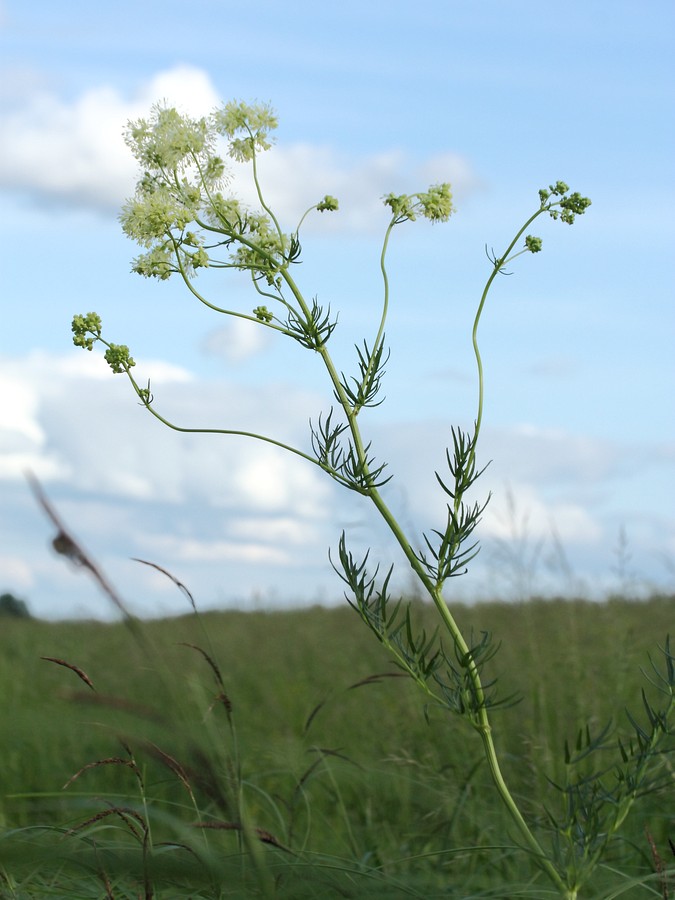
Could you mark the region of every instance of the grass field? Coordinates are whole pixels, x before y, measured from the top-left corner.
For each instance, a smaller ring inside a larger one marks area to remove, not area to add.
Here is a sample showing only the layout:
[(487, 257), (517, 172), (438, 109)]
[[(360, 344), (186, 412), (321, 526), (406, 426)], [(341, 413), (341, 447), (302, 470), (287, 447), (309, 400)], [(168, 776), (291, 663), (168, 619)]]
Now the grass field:
[[(138, 634), (127, 625), (0, 619), (0, 897), (409, 897), (556, 897), (512, 838), (510, 826), (490, 786), (477, 737), (464, 722), (432, 709), (425, 711), (419, 691), (395, 670), (384, 652), (346, 603), (344, 608), (271, 613), (218, 613), (139, 624)], [(597, 731), (610, 719), (623, 726), (626, 706), (640, 716), (642, 687), (652, 690), (642, 673), (673, 626), (674, 596), (636, 602), (531, 601), (523, 604), (484, 604), (453, 609), (466, 632), (489, 629), (502, 646), (490, 667), (503, 695), (519, 694), (521, 703), (495, 714), (493, 725), (509, 782), (531, 820), (544, 821), (544, 807), (554, 808), (561, 799), (548, 780), (564, 780), (563, 748), (587, 722)], [(667, 887), (657, 865), (672, 866), (669, 838), (675, 841), (675, 786), (641, 799), (586, 897), (666, 897)], [(71, 668), (41, 659), (47, 655), (80, 668), (93, 683), (94, 691)], [(654, 878), (640, 887), (629, 882), (649, 872)], [(432, 610), (419, 606), (418, 614), (433, 622)]]

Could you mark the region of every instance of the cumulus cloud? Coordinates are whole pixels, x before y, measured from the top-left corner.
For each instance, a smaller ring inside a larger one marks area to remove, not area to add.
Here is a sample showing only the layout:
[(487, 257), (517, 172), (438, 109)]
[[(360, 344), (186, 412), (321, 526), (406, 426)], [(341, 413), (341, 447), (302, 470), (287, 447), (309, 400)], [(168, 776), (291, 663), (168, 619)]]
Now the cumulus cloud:
[(29, 559), (4, 554), (0, 556), (0, 584), (9, 586), (10, 584), (15, 592), (31, 588), (34, 584), (35, 580)]
[(10, 371), (0, 374), (0, 395), (5, 399), (0, 408), (0, 438), (6, 450), (13, 445), (19, 447), (25, 443), (41, 445), (44, 441), (44, 434), (36, 419), (37, 405), (37, 397), (22, 380)]
[[(5, 137), (0, 145), (0, 188), (26, 192), (39, 202), (97, 211), (106, 215), (115, 214), (133, 190), (137, 174), (136, 164), (121, 135), (128, 120), (147, 115), (154, 102), (166, 102), (193, 116), (206, 115), (223, 101), (206, 72), (193, 66), (181, 65), (157, 74), (128, 98), (112, 85), (94, 86), (73, 99), (64, 99), (45, 87), (28, 83), (17, 99), (4, 95), (0, 96), (0, 129)], [(261, 171), (270, 205), (293, 227), (302, 213), (328, 193), (338, 196), (343, 213), (314, 216), (312, 228), (372, 228), (373, 214), (382, 216), (381, 195), (390, 191), (424, 190), (430, 181), (452, 181), (459, 194), (471, 188), (476, 180), (465, 158), (448, 152), (418, 162), (395, 150), (363, 159), (338, 154), (329, 147), (300, 143), (278, 146), (261, 158)], [(248, 170), (233, 163), (232, 191), (245, 202), (258, 205)]]
[(195, 67), (179, 66), (152, 78), (128, 100), (110, 85), (90, 88), (72, 101), (66, 101), (43, 87), (21, 97), (20, 105), (8, 102), (6, 97), (0, 112), (0, 127), (5, 137), (0, 147), (0, 186), (29, 193), (38, 200), (107, 212), (117, 212), (124, 198), (132, 192), (136, 177), (136, 164), (124, 142), (122, 134), (127, 121), (146, 114), (153, 103), (166, 99), (194, 115), (206, 115), (218, 102), (218, 97), (207, 75)]
[[(506, 427), (483, 427), (478, 464), (490, 463), (474, 489), (477, 499), (491, 491), (496, 495), (504, 495), (506, 486), (511, 484), (511, 491), (521, 497), (525, 506), (532, 507), (534, 519), (543, 526), (544, 517), (537, 512), (546, 509), (550, 515), (554, 504), (566, 520), (573, 519), (571, 499), (600, 485), (606, 486), (628, 466), (628, 460), (635, 460), (636, 448), (623, 448), (607, 441), (529, 425), (518, 424)], [(404, 500), (413, 516), (428, 520), (444, 517), (446, 496), (439, 490), (434, 471), (445, 479), (448, 474), (444, 448), (451, 438), (448, 425), (428, 420), (406, 428), (386, 426), (380, 430), (385, 455), (391, 460), (392, 468), (402, 473), (402, 482), (415, 483), (415, 491)], [(499, 526), (494, 523), (495, 532), (499, 532)]]
[[(666, 571), (658, 556), (666, 551), (673, 527), (648, 500), (651, 487), (663, 483), (664, 446), (629, 444), (525, 424), (483, 429), (479, 463), (492, 461), (472, 490), (471, 501), (482, 502), (491, 494), (477, 534), (485, 549), (471, 567), (473, 572), (483, 570), (495, 547), (524, 541), (531, 546), (541, 543), (552, 552), (562, 545), (571, 559), (570, 569), (588, 577), (596, 594), (607, 583), (612, 564), (612, 552), (620, 528), (625, 526), (633, 543), (633, 554), (642, 560), (646, 584), (666, 580)], [(382, 426), (377, 432), (373, 447), (382, 449), (378, 456), (388, 459), (398, 476), (386, 490), (389, 502), (403, 521), (429, 534), (433, 528), (443, 528), (448, 498), (439, 489), (433, 471), (444, 477), (448, 474), (443, 450), (450, 437), (447, 426), (441, 422), (422, 421), (401, 426)], [(630, 492), (631, 478), (638, 489)], [(634, 501), (626, 503), (627, 493)]]
[[(603, 537), (603, 528), (591, 511), (580, 504), (557, 499), (546, 500), (546, 491), (527, 483), (509, 482), (496, 491), (487, 508), (483, 520), (483, 535), (503, 541), (511, 540), (519, 527), (526, 527), (529, 540), (548, 539), (554, 532), (563, 542), (586, 542), (597, 545)], [(514, 509), (514, 498), (517, 498), (518, 510)]]
[[(45, 571), (53, 578), (42, 547), (35, 548), (36, 532), (50, 527), (32, 507), (23, 476), (27, 467), (38, 475), (70, 527), (109, 569), (126, 572), (121, 583), (133, 589), (146, 578), (121, 566), (124, 557), (136, 556), (174, 567), (213, 605), (215, 596), (248, 597), (280, 583), (279, 573), (291, 568), (297, 573), (285, 594), (316, 597), (321, 570), (328, 570), (327, 551), (340, 502), (333, 503), (333, 487), (318, 468), (269, 444), (235, 436), (177, 434), (165, 429), (135, 403), (125, 378), (113, 377), (96, 354), (74, 354), (64, 358), (36, 352), (24, 359), (0, 360), (0, 381), (13, 401), (1, 405), (0, 452), (0, 487), (5, 515), (1, 523), (0, 579), (7, 588), (31, 587), (44, 598), (34, 610), (42, 615), (59, 592), (53, 584), (47, 589)], [(251, 390), (225, 382), (199, 383), (182, 369), (149, 361), (142, 365), (159, 376), (153, 379), (157, 405), (169, 419), (187, 427), (220, 425), (247, 431), (261, 431), (291, 445), (307, 445), (307, 412), (318, 404), (317, 397), (284, 386), (280, 403), (280, 386)], [(154, 586), (140, 603), (145, 612), (156, 612)]]
[(220, 358), (229, 364), (234, 365), (245, 361), (262, 352), (270, 344), (270, 336), (267, 330), (248, 320), (232, 316), (226, 326), (208, 333), (201, 347), (206, 354)]
[[(355, 552), (372, 545), (374, 562), (398, 562), (395, 577), (406, 587), (407, 568), (367, 501), (335, 487), (317, 467), (269, 445), (234, 436), (177, 434), (166, 430), (134, 402), (125, 378), (112, 376), (97, 354), (73, 354), (63, 357), (35, 353), (23, 359), (0, 360), (0, 384), (8, 401), (0, 406), (0, 483), (4, 515), (0, 522), (0, 588), (25, 592), (39, 615), (105, 614), (105, 604), (91, 606), (91, 585), (45, 551), (50, 527), (32, 501), (22, 475), (27, 467), (37, 472), (67, 523), (112, 575), (137, 611), (150, 614), (184, 611), (180, 595), (167, 593), (167, 582), (123, 560), (138, 556), (168, 568), (195, 591), (205, 607), (258, 595), (296, 602), (341, 596), (341, 586), (326, 557), (344, 527)], [(494, 491), (478, 535), (487, 545), (511, 540), (524, 522), (529, 541), (538, 542), (555, 534), (583, 572), (610, 571), (617, 530), (629, 517), (641, 525), (629, 531), (635, 554), (651, 567), (656, 553), (672, 552), (672, 523), (642, 508), (615, 510), (616, 484), (635, 468), (647, 479), (651, 459), (656, 484), (668, 449), (631, 447), (564, 433), (522, 426), (485, 429), (484, 458), (496, 460), (476, 487), (476, 500)], [(307, 420), (321, 405), (319, 396), (287, 386), (246, 387), (225, 381), (204, 381), (177, 367), (148, 362), (147, 367), (161, 376), (154, 381), (157, 407), (173, 421), (191, 427), (216, 424), (267, 433), (293, 446), (307, 446)], [(432, 471), (443, 471), (447, 426), (437, 421), (379, 425), (370, 434), (377, 457), (388, 460), (394, 479), (384, 493), (406, 529), (417, 535), (443, 525), (446, 499), (439, 491)], [(485, 551), (473, 565), (465, 590), (476, 590), (475, 576), (491, 557)]]
[[(99, 354), (74, 354), (66, 358), (35, 352), (17, 365), (16, 360), (0, 362), (0, 378), (9, 384), (13, 401), (4, 407), (0, 433), (0, 472), (10, 479), (21, 475), (16, 466), (6, 463), (17, 458), (25, 467), (39, 458), (42, 475), (123, 497), (183, 502), (195, 496), (213, 505), (237, 505), (269, 512), (283, 510), (297, 493), (304, 515), (321, 515), (321, 473), (308, 468), (306, 463), (263, 442), (244, 439), (238, 436), (179, 434), (164, 429), (135, 402), (125, 378), (113, 377)], [(318, 402), (301, 391), (283, 390), (284, 403), (279, 403), (279, 385), (259, 390), (225, 382), (195, 383), (189, 372), (165, 363), (139, 360), (139, 366), (153, 373), (152, 386), (158, 408), (169, 419), (186, 428), (220, 427), (250, 432), (262, 431), (287, 444), (307, 443), (307, 410)], [(47, 470), (51, 462), (59, 475)]]
[(217, 562), (224, 563), (234, 560), (240, 562), (265, 565), (272, 564), (286, 566), (290, 560), (288, 552), (276, 546), (267, 546), (258, 542), (241, 542), (188, 538), (181, 538), (174, 536), (162, 536), (145, 542), (149, 550), (178, 562)]
[(282, 539), (294, 545), (299, 546), (311, 543), (315, 536), (309, 523), (300, 521), (289, 516), (271, 517), (243, 517), (232, 523), (230, 531), (234, 537), (248, 540), (253, 539), (272, 542)]
[[(379, 228), (386, 214), (381, 198), (390, 192), (403, 193), (425, 190), (431, 183), (451, 182), (455, 195), (461, 197), (476, 186), (477, 179), (466, 160), (458, 154), (448, 153), (440, 154), (419, 163), (401, 151), (395, 150), (360, 159), (341, 154), (329, 147), (304, 143), (289, 146), (280, 145), (261, 157), (259, 170), (268, 203), (275, 211), (280, 209), (289, 222), (296, 223), (305, 211), (327, 194), (335, 196), (341, 205), (337, 213), (316, 213), (307, 223), (308, 227), (321, 231), (336, 231), (344, 229), (366, 231)], [(254, 206), (257, 202), (253, 187), (241, 165), (235, 165), (232, 191), (246, 203)]]

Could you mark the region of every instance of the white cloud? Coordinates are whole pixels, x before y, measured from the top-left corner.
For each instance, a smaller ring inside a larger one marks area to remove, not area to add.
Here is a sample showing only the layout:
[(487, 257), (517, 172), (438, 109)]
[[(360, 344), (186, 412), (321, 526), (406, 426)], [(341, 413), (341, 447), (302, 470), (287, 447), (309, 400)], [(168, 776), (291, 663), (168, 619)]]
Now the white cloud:
[[(12, 396), (0, 435), (0, 474), (17, 479), (28, 465), (43, 477), (58, 477), (83, 488), (136, 499), (160, 499), (178, 503), (196, 497), (214, 506), (240, 506), (270, 512), (293, 506), (304, 515), (321, 517), (325, 495), (322, 473), (309, 464), (263, 442), (235, 436), (180, 434), (165, 429), (136, 403), (125, 378), (113, 377), (99, 354), (76, 354), (63, 358), (34, 352), (21, 363), (0, 361), (0, 377), (7, 379), (13, 371)], [(262, 431), (288, 444), (307, 444), (307, 407), (314, 405), (304, 393), (283, 388), (284, 404), (279, 404), (279, 385), (259, 390), (218, 382), (196, 385), (184, 370), (158, 362), (139, 363), (139, 368), (153, 373), (152, 385), (158, 409), (172, 421), (189, 428), (213, 427), (217, 409), (227, 409), (229, 418), (220, 426), (251, 432)], [(101, 380), (101, 372), (107, 372), (107, 380)]]
[(581, 434), (572, 434), (560, 429), (546, 429), (526, 423), (520, 423), (508, 428), (487, 428), (484, 434), (483, 456), (487, 459), (495, 459), (492, 468), (498, 467), (504, 478), (509, 473), (517, 473), (514, 477), (536, 484), (550, 484), (553, 480), (560, 484), (581, 485), (593, 485), (617, 474), (623, 464), (619, 448), (608, 441)]
[[(130, 496), (147, 496), (149, 489), (142, 476), (118, 467), (105, 465), (103, 452), (89, 459), (89, 463), (101, 462), (101, 467), (84, 464), (93, 434), (109, 440), (109, 453), (116, 453), (120, 432), (107, 413), (106, 402), (122, 408), (125, 384), (111, 377), (110, 369), (99, 354), (80, 353), (59, 358), (36, 350), (24, 359), (0, 359), (0, 478), (12, 481), (22, 480), (27, 469), (42, 479), (60, 481), (76, 477), (84, 484), (89, 481)], [(178, 367), (163, 363), (150, 365), (156, 377), (155, 386), (189, 382), (189, 374)]]
[(20, 445), (26, 442), (33, 444), (41, 445), (44, 441), (44, 433), (36, 420), (37, 404), (37, 398), (27, 385), (10, 372), (6, 373), (0, 372), (0, 395), (3, 399), (0, 409), (0, 443), (6, 451), (10, 445), (15, 442)]
[(248, 320), (237, 317), (231, 317), (230, 322), (225, 326), (210, 333), (203, 342), (203, 349), (209, 355), (219, 357), (228, 363), (234, 365), (243, 362), (260, 353), (269, 345), (269, 332), (264, 328)]
[[(397, 562), (396, 583), (408, 584), (406, 565), (368, 502), (331, 484), (325, 475), (309, 463), (260, 442), (233, 436), (176, 434), (165, 429), (135, 403), (124, 378), (100, 377), (107, 370), (96, 354), (71, 354), (64, 358), (35, 353), (23, 359), (0, 360), (0, 378), (8, 390), (0, 434), (0, 488), (3, 497), (1, 589), (27, 592), (35, 613), (50, 615), (58, 598), (60, 614), (104, 614), (105, 603), (91, 604), (92, 584), (45, 551), (52, 529), (30, 497), (22, 473), (29, 466), (41, 479), (67, 524), (138, 610), (155, 613), (184, 610), (183, 601), (123, 559), (136, 556), (164, 565), (198, 594), (202, 606), (257, 594), (302, 599), (340, 596), (342, 588), (326, 557), (344, 527), (355, 554), (371, 545), (373, 562)], [(657, 553), (669, 552), (673, 526), (661, 512), (651, 514), (636, 491), (634, 508), (626, 501), (625, 472), (637, 469), (647, 479), (651, 460), (654, 483), (661, 483), (663, 461), (656, 448), (622, 446), (580, 436), (522, 426), (485, 430), (484, 456), (496, 460), (476, 487), (476, 499), (495, 493), (476, 535), (487, 545), (459, 589), (469, 591), (489, 560), (489, 545), (513, 538), (515, 524), (507, 492), (513, 495), (517, 521), (532, 542), (550, 538), (553, 528), (582, 574), (611, 569), (611, 551), (619, 526), (629, 521), (635, 556), (658, 575)], [(252, 431), (262, 428), (284, 442), (301, 447), (306, 445), (308, 409), (312, 415), (320, 404), (313, 394), (277, 384), (261, 387), (200, 381), (183, 370), (164, 366), (165, 379), (156, 392), (158, 408), (171, 419), (185, 425), (211, 424), (218, 410), (227, 411), (226, 425)], [(443, 525), (446, 504), (433, 476), (434, 467), (442, 469), (447, 427), (437, 421), (379, 426), (370, 433), (378, 458), (387, 459), (395, 478), (384, 494), (406, 530), (415, 535)]]
[[(501, 488), (490, 501), (482, 520), (482, 533), (486, 537), (507, 541), (513, 539), (519, 528), (523, 529), (531, 541), (549, 539), (554, 532), (564, 542), (586, 542), (597, 545), (603, 537), (603, 528), (587, 509), (578, 504), (551, 499), (547, 500), (541, 490), (529, 484), (515, 482)], [(512, 498), (517, 498), (517, 511), (513, 509)], [(518, 518), (514, 519), (514, 512)]]
[[(7, 589), (31, 588), (31, 608), (38, 615), (49, 615), (54, 602), (66, 603), (59, 614), (105, 614), (106, 604), (88, 600), (96, 588), (44, 551), (52, 529), (31, 499), (23, 476), (27, 467), (38, 475), (66, 523), (137, 609), (157, 612), (154, 587), (134, 601), (134, 595), (145, 580), (135, 567), (124, 567), (124, 557), (139, 556), (179, 572), (205, 603), (212, 606), (224, 579), (228, 598), (265, 594), (280, 581), (278, 573), (294, 568), (293, 582), (301, 596), (317, 596), (319, 571), (329, 572), (326, 550), (335, 528), (331, 519), (340, 509), (328, 479), (314, 466), (270, 445), (234, 436), (177, 434), (164, 428), (135, 403), (126, 379), (100, 375), (107, 368), (96, 354), (73, 354), (63, 358), (35, 352), (24, 359), (0, 360), (0, 375), (16, 400), (4, 415), (5, 428), (0, 433), (0, 490), (3, 496), (5, 557), (0, 562), (0, 576)], [(289, 444), (307, 443), (307, 407), (313, 408), (318, 398), (280, 385), (258, 389), (220, 382), (196, 383), (184, 370), (147, 362), (148, 371), (164, 371), (164, 384), (153, 379), (158, 406), (171, 420), (190, 426), (212, 423), (219, 410), (227, 410), (227, 425), (250, 431), (265, 430)], [(182, 597), (177, 597), (161, 604), (162, 612), (182, 610)], [(283, 593), (293, 593), (288, 582)]]
[(194, 539), (182, 539), (174, 537), (160, 537), (147, 541), (148, 547), (155, 552), (161, 553), (163, 557), (179, 562), (197, 563), (202, 562), (212, 562), (223, 563), (233, 561), (248, 563), (287, 566), (291, 560), (289, 554), (282, 549), (252, 542), (235, 542), (222, 540)]
[(136, 164), (123, 140), (122, 133), (127, 121), (147, 114), (152, 104), (165, 99), (193, 115), (206, 115), (220, 100), (208, 77), (203, 71), (189, 66), (178, 66), (157, 76), (141, 87), (133, 98), (127, 99), (111, 86), (92, 87), (70, 103), (42, 88), (22, 100), (20, 107), (6, 104), (0, 111), (0, 129), (5, 137), (0, 147), (0, 187), (27, 190), (37, 198), (72, 206), (116, 212), (126, 196), (132, 193), (136, 175)]
[[(329, 147), (303, 143), (289, 146), (279, 145), (260, 157), (259, 169), (261, 182), (264, 186), (266, 200), (272, 209), (279, 210), (290, 223), (296, 223), (305, 211), (328, 193), (339, 200), (339, 212), (313, 213), (306, 226), (319, 231), (337, 231), (347, 228), (354, 231), (379, 229), (387, 214), (381, 198), (388, 193), (404, 193), (425, 190), (432, 183), (451, 181), (455, 195), (462, 196), (477, 185), (477, 179), (466, 160), (458, 154), (440, 154), (422, 162), (416, 161), (401, 151), (394, 150), (364, 158), (354, 158), (339, 154)], [(257, 205), (255, 192), (243, 166), (235, 164), (231, 190), (247, 204)]]
[[(41, 86), (26, 84), (19, 104), (6, 96), (0, 97), (0, 129), (5, 137), (0, 147), (0, 188), (25, 191), (39, 201), (71, 207), (90, 209), (108, 214), (116, 213), (133, 190), (137, 173), (136, 164), (121, 135), (128, 120), (147, 115), (154, 102), (165, 101), (194, 116), (206, 115), (227, 98), (221, 98), (206, 72), (184, 64), (156, 75), (128, 99), (110, 84), (90, 88), (70, 102)], [(432, 182), (450, 180), (459, 194), (472, 188), (477, 182), (465, 158), (446, 152), (418, 162), (393, 149), (367, 158), (351, 158), (337, 153), (329, 147), (304, 143), (277, 146), (261, 157), (260, 170), (269, 204), (293, 228), (301, 214), (328, 193), (339, 197), (341, 212), (316, 214), (307, 227), (323, 230), (375, 228), (384, 215), (381, 198), (384, 193), (423, 190)], [(248, 168), (232, 163), (234, 193), (247, 203), (259, 205)]]
[(316, 533), (309, 522), (302, 521), (286, 516), (280, 517), (268, 517), (242, 518), (232, 523), (230, 530), (232, 536), (241, 539), (253, 539), (257, 541), (272, 542), (283, 540), (294, 545), (310, 544), (316, 539)]
[[(656, 556), (665, 550), (672, 524), (667, 524), (658, 507), (648, 499), (648, 490), (663, 483), (663, 445), (620, 444), (589, 436), (526, 425), (484, 429), (479, 462), (493, 460), (472, 490), (470, 500), (481, 503), (492, 495), (475, 535), (485, 547), (470, 569), (475, 573), (484, 569), (496, 544), (524, 541), (530, 548), (541, 541), (554, 556), (558, 540), (572, 561), (571, 569), (597, 586), (611, 570), (613, 548), (619, 528), (625, 525), (631, 536), (635, 555), (645, 562), (643, 568), (648, 582), (665, 581), (666, 572)], [(388, 458), (397, 477), (385, 491), (393, 508), (404, 524), (429, 533), (434, 528), (444, 527), (448, 497), (441, 492), (434, 476), (434, 468), (445, 478), (444, 446), (450, 436), (447, 427), (439, 422), (420, 422), (379, 428), (373, 447), (383, 447), (379, 457)]]
[[(35, 350), (28, 358), (28, 367), (23, 371), (31, 373), (35, 383), (43, 385), (49, 381), (51, 373), (68, 378), (110, 382), (111, 370), (101, 354), (96, 352), (74, 352), (66, 356), (55, 356)], [(193, 379), (189, 371), (180, 366), (160, 360), (142, 362), (152, 368), (154, 384), (158, 386), (176, 383), (187, 383)]]
[(12, 586), (12, 591), (26, 590), (34, 586), (35, 580), (32, 568), (28, 560), (13, 556), (3, 554), (0, 558), (0, 592), (4, 592), (6, 586)]

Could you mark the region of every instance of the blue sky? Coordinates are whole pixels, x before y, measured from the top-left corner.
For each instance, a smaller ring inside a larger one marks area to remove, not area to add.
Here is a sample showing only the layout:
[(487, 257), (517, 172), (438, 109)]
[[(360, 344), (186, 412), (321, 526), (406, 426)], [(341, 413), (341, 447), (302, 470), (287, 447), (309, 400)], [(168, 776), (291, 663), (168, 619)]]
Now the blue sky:
[[(270, 101), (280, 116), (277, 143), (262, 165), (269, 198), (289, 228), (303, 209), (328, 192), (340, 198), (340, 213), (307, 224), (300, 286), (341, 312), (333, 350), (340, 368), (350, 368), (354, 344), (374, 334), (381, 295), (378, 258), (387, 216), (380, 197), (451, 180), (458, 211), (446, 225), (408, 224), (395, 232), (389, 256), (392, 292), (386, 401), (363, 425), (394, 476), (387, 497), (415, 536), (441, 523), (444, 502), (433, 489), (452, 423), (468, 428), (475, 414), (476, 388), (470, 341), (471, 322), (489, 267), (483, 247), (503, 248), (537, 204), (537, 189), (561, 178), (594, 202), (577, 224), (542, 223), (543, 253), (519, 259), (492, 293), (479, 333), (486, 371), (483, 492), (494, 492), (482, 525), (483, 551), (469, 575), (450, 586), (450, 598), (513, 597), (527, 590), (583, 591), (596, 597), (624, 586), (673, 589), (675, 562), (672, 290), (675, 10), (671, 2), (516, 2), (322, 3), (120, 2), (110, 5), (0, 1), (0, 229), (5, 263), (0, 352), (0, 588), (24, 597), (36, 614), (52, 617), (111, 614), (90, 583), (49, 551), (50, 528), (27, 489), (23, 471), (34, 470), (66, 521), (141, 615), (183, 611), (176, 588), (129, 558), (152, 559), (189, 585), (203, 608), (340, 601), (341, 586), (326, 556), (344, 527), (356, 548), (372, 545), (376, 558), (396, 564), (401, 586), (410, 585), (405, 565), (370, 509), (291, 457), (243, 441), (173, 435), (143, 414), (123, 380), (69, 342), (72, 313), (97, 310), (111, 340), (130, 344), (141, 378), (152, 377), (158, 408), (183, 424), (262, 430), (306, 448), (308, 419), (330, 406), (330, 391), (313, 357), (197, 306), (179, 284), (151, 283), (129, 273), (136, 247), (122, 235), (116, 213), (134, 185), (135, 166), (120, 137), (124, 124), (163, 98), (197, 116), (230, 99)], [(239, 309), (256, 305), (245, 280), (235, 276), (211, 287)]]

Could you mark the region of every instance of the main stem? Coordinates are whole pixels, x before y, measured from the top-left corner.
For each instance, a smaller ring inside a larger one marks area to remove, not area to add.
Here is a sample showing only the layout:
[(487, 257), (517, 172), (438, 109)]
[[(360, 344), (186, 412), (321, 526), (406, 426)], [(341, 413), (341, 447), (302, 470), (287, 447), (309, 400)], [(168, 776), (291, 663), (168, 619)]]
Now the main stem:
[[(412, 568), (432, 600), (461, 657), (467, 660), (466, 665), (476, 700), (476, 709), (471, 718), (472, 725), (480, 735), (484, 753), (494, 785), (524, 841), (538, 864), (560, 891), (565, 900), (575, 900), (576, 891), (570, 892), (527, 824), (505, 781), (499, 762), (485, 701), (485, 694), (478, 668), (469, 647), (442, 594), (441, 585), (430, 578), (391, 511), (375, 486), (371, 484), (362, 490), (369, 497), (386, 523)], [(502, 257), (494, 259), (494, 268), (484, 288), (474, 322), (472, 337), (478, 372), (478, 409), (469, 465), (473, 463), (477, 441), (482, 421), (484, 390), (482, 363), (477, 341), (478, 326), (491, 285), (506, 261), (520, 237), (533, 221), (549, 207), (543, 207), (532, 215), (518, 232)], [(363, 440), (357, 420), (358, 410), (352, 407), (326, 345), (322, 343), (316, 348), (323, 361), (338, 399), (345, 413), (354, 448), (366, 482), (369, 476), (369, 469)], [(279, 273), (292, 293), (307, 322), (311, 322), (311, 312), (300, 290), (286, 267), (282, 267)], [(385, 292), (383, 313), (373, 349), (374, 354), (383, 335), (388, 303), (388, 284), (384, 260), (392, 224), (386, 232), (381, 261)], [(264, 203), (254, 169), (254, 176), (260, 199), (281, 234), (278, 223)], [(461, 500), (455, 498), (456, 513)], [(240, 235), (242, 243), (252, 245)]]
[(455, 645), (461, 655), (468, 660), (467, 667), (477, 701), (478, 711), (472, 719), (472, 725), (479, 734), (492, 779), (501, 798), (518, 829), (538, 863), (561, 890), (565, 889), (564, 883), (525, 821), (507, 785), (500, 766), (485, 701), (485, 696), (478, 668), (470, 653), (470, 649), (440, 590), (431, 580), (423, 568), (395, 518), (378, 491), (374, 487), (369, 494), (371, 499), (402, 549), (416, 575), (424, 585)]
[[(497, 791), (524, 840), (539, 865), (562, 892), (567, 893), (563, 881), (524, 819), (506, 783), (499, 762), (485, 701), (485, 695), (479, 672), (468, 645), (439, 588), (432, 580), (421, 564), (401, 527), (376, 487), (370, 486), (366, 492), (389, 528), (412, 568), (431, 598), (460, 655), (468, 660), (467, 667), (476, 697), (478, 709), (471, 722), (479, 734), (492, 779)], [(323, 344), (318, 349), (333, 385), (335, 392), (346, 415), (355, 450), (367, 479), (368, 469), (363, 440), (357, 420), (357, 416), (347, 397), (327, 347)], [(479, 366), (479, 413), (477, 429), (482, 415), (483, 393), (482, 368), (476, 340), (477, 325), (492, 281), (496, 274), (496, 270), (489, 279), (482, 297), (474, 328), (474, 345)], [(309, 310), (299, 289), (286, 269), (282, 276), (305, 314), (309, 317)], [(516, 238), (507, 252), (514, 246)]]

